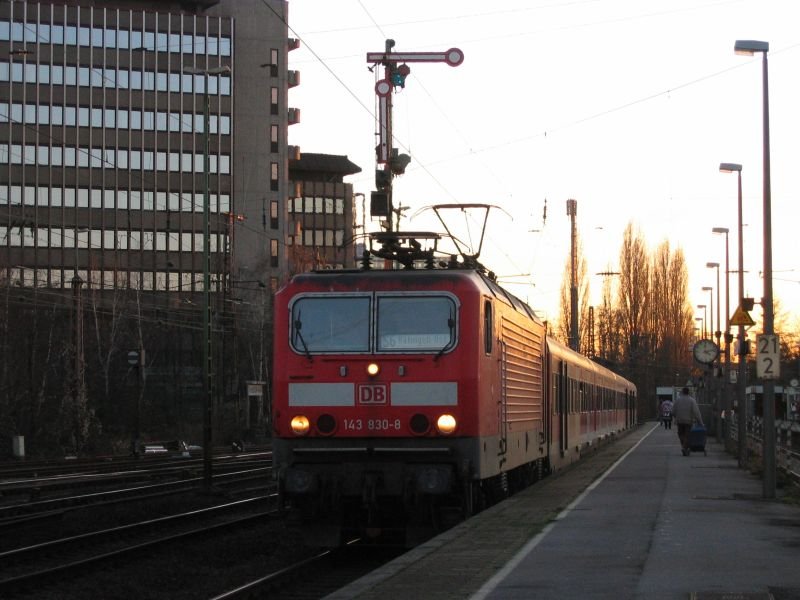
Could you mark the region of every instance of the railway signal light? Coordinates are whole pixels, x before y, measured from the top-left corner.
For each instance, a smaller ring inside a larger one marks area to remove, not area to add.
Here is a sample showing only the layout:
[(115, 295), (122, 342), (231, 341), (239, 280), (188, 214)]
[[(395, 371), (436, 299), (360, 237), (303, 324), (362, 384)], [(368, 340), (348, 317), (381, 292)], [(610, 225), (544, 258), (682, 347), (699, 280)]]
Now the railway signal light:
[(411, 71), (407, 64), (403, 64), (398, 66), (392, 66), (390, 70), (390, 75), (392, 84), (396, 87), (404, 88), (405, 84), (405, 80)]
[(370, 201), (370, 212), (373, 217), (387, 217), (391, 214), (389, 202), (389, 196), (386, 192), (380, 191), (372, 191)]
[(375, 174), (375, 178), (376, 186), (379, 190), (383, 190), (388, 188), (391, 184), (391, 172), (387, 170), (383, 169), (377, 169)]

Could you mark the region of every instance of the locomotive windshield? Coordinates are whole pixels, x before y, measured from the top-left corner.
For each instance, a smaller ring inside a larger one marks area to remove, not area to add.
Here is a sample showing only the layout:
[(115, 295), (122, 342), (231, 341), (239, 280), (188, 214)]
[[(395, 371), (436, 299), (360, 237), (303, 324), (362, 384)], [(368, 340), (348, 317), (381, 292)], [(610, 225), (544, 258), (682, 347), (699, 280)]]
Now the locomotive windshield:
[[(441, 295), (404, 295), (378, 294), (345, 296), (311, 295), (298, 297), (291, 306), (290, 340), (292, 348), (298, 353), (309, 355), (316, 353), (349, 352), (445, 352), (454, 346), (456, 341), (457, 305), (453, 297)], [(375, 334), (370, 326), (374, 323)]]
[(370, 327), (370, 300), (369, 296), (341, 297), (319, 296), (299, 298), (292, 306), (291, 339), (292, 345), (298, 351), (306, 354), (317, 352), (369, 352)]
[(379, 297), (377, 315), (377, 351), (441, 351), (453, 345), (455, 341), (455, 304), (450, 298), (438, 296), (401, 296), (397, 297)]

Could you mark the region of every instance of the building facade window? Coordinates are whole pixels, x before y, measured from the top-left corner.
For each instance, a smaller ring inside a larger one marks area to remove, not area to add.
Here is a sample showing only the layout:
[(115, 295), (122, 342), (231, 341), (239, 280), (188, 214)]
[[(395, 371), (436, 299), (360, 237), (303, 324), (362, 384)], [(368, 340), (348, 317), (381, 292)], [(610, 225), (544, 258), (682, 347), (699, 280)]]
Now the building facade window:
[(270, 51), (270, 77), (278, 77), (278, 72), (279, 67), (278, 63), (279, 57), (279, 50), (273, 47)]
[(270, 239), (270, 263), (271, 267), (275, 268), (279, 266), (278, 240), (274, 239)]
[(279, 126), (273, 123), (270, 127), (270, 152), (275, 153), (279, 152)]
[(277, 200), (273, 200), (270, 204), (270, 229), (278, 229), (279, 224), (278, 213), (279, 208), (279, 204)]
[(277, 162), (270, 162), (270, 187), (271, 191), (279, 191), (279, 168)]
[(108, 27), (97, 27), (66, 25), (57, 23), (47, 24), (41, 23), (37, 28), (35, 23), (25, 24), (18, 22), (11, 23), (7, 20), (0, 20), (0, 41), (8, 41), (63, 45), (113, 49), (132, 50), (143, 48), (148, 51), (156, 50), (173, 54), (196, 54), (214, 56), (231, 56), (232, 46), (230, 36), (212, 34), (198, 35), (158, 32), (136, 29), (132, 31)]
[(279, 89), (276, 87), (272, 87), (270, 93), (270, 114), (275, 116), (279, 114)]

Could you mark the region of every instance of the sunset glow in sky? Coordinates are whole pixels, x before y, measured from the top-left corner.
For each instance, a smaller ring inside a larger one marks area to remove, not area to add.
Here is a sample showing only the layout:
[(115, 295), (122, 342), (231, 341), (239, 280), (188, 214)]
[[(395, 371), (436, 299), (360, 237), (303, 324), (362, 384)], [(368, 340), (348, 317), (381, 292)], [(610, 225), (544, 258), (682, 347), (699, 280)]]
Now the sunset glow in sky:
[[(301, 72), (301, 84), (289, 91), (289, 105), (302, 109), (301, 123), (290, 127), (289, 142), (306, 151), (346, 155), (364, 171), (347, 180), (368, 197), (375, 184), (375, 82), (381, 68), (369, 71), (366, 53), (382, 51), (387, 37), (396, 40), (395, 51), (443, 51), (456, 46), (466, 55), (462, 65), (412, 64), (405, 88), (394, 95), (394, 145), (413, 158), (405, 174), (394, 181), (395, 203), (409, 207), (400, 227), (408, 230), (441, 229), (422, 208), (433, 204), (466, 202), (501, 206), (491, 217), (481, 261), (502, 277), (516, 275), (509, 288), (548, 318), (556, 319), (560, 284), (569, 249), (570, 226), (565, 200), (576, 199), (578, 228), (589, 265), (593, 303), (598, 303), (603, 279), (594, 273), (616, 269), (622, 233), (629, 221), (640, 229), (652, 250), (665, 239), (686, 253), (694, 305), (708, 303), (702, 286), (716, 286), (716, 273), (705, 264), (718, 261), (724, 270), (724, 236), (713, 234), (712, 227), (729, 227), (731, 270), (737, 269), (736, 175), (719, 173), (720, 162), (742, 163), (746, 294), (759, 299), (762, 293), (762, 58), (734, 55), (736, 39), (769, 41), (769, 68), (774, 294), (784, 310), (795, 314), (800, 301), (800, 269), (796, 242), (800, 214), (800, 34), (800, 10), (794, 0), (500, 0), (490, 3), (469, 1), (291, 0), (289, 4), (290, 35), (301, 39), (301, 48), (289, 54), (289, 67)], [(735, 306), (736, 274), (731, 275), (732, 312)]]

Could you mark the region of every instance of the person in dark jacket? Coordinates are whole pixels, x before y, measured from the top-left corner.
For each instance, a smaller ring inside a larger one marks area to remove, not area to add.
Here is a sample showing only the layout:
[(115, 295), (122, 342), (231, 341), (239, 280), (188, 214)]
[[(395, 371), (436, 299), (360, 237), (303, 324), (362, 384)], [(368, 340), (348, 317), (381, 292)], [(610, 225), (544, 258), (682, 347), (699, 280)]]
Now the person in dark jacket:
[(682, 452), (684, 456), (688, 456), (690, 452), (689, 447), (689, 433), (695, 421), (701, 425), (704, 425), (696, 400), (690, 395), (687, 387), (684, 387), (673, 404), (672, 411), (677, 427), (677, 433), (681, 443)]

